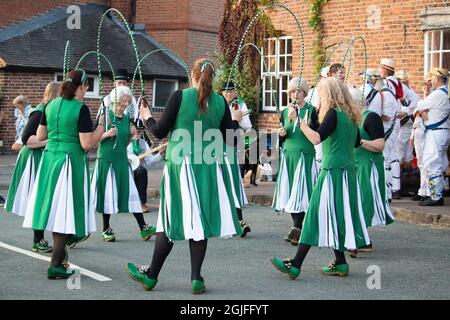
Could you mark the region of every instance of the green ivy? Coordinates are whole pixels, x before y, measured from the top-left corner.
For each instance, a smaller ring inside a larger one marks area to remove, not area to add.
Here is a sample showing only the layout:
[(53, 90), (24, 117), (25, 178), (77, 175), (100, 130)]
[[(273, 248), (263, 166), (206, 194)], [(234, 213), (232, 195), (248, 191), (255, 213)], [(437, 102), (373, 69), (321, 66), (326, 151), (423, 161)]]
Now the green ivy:
[(313, 58), (314, 72), (315, 76), (319, 74), (322, 66), (325, 60), (326, 52), (322, 45), (323, 36), (322, 21), (321, 15), (323, 6), (330, 1), (328, 0), (311, 0), (310, 17), (308, 22), (310, 27), (317, 32), (316, 38), (313, 42), (313, 47), (312, 52)]

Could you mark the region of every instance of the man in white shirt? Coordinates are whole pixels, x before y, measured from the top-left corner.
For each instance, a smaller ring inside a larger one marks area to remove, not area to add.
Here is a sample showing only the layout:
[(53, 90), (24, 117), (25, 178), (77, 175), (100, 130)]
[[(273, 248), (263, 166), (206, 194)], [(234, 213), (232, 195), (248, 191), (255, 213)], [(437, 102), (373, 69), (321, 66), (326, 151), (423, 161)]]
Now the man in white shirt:
[[(122, 86), (126, 86), (128, 85), (129, 77), (128, 73), (126, 69), (117, 69), (115, 73), (115, 85), (118, 87)], [(136, 121), (139, 117), (139, 110), (138, 105), (136, 99), (132, 97), (130, 105), (125, 109), (124, 113), (127, 114), (132, 121)], [(106, 95), (103, 100), (104, 104), (107, 108), (110, 108), (112, 104), (111, 103), (111, 99), (110, 95)]]
[(360, 87), (360, 91), (364, 91), (364, 95), (366, 100), (367, 109), (378, 114), (380, 117), (382, 114), (382, 110), (383, 102), (381, 93), (375, 88), (377, 81), (381, 79), (377, 69), (367, 69), (365, 73), (362, 74), (363, 78), (366, 83)]
[[(139, 195), (141, 203), (142, 209), (144, 213), (149, 212), (149, 209), (146, 204), (147, 199), (148, 174), (147, 170), (154, 165), (161, 162), (164, 156), (165, 148), (163, 148), (158, 154), (154, 155), (148, 155), (141, 160), (138, 168), (134, 170), (133, 175), (134, 179)], [(133, 122), (130, 129), (132, 138), (127, 148), (127, 153), (129, 156), (133, 155), (137, 156), (141, 155), (151, 149), (145, 140), (141, 138), (143, 133), (143, 127), (138, 128)]]
[(449, 132), (450, 126), (450, 104), (448, 92), (448, 84), (449, 70), (441, 68), (433, 68), (430, 72), (432, 79), (432, 86), (434, 90), (422, 100), (418, 103), (416, 111), (420, 114), (424, 122), (426, 133), (425, 137), (424, 160), (424, 165), (427, 169), (426, 176), (427, 176), (430, 198), (420, 202), (419, 205), (424, 206), (440, 206), (444, 205), (443, 193), (444, 187), (444, 171), (447, 169), (448, 163), (447, 151), (450, 143), (450, 136)]
[[(423, 121), (416, 108), (413, 115), (414, 119), (412, 132), (411, 135), (411, 143), (410, 144), (414, 146), (414, 148), (417, 160), (417, 165), (420, 171), (420, 186), (416, 195), (411, 199), (414, 201), (423, 201), (430, 197), (426, 174), (427, 170), (424, 166), (423, 155), (425, 144), (425, 126)], [(425, 77), (423, 87), (424, 97), (428, 96), (431, 92), (432, 86), (431, 81), (433, 76), (429, 75)]]
[(406, 86), (407, 90), (402, 105), (402, 110), (408, 113), (403, 118), (398, 120), (400, 124), (397, 148), (400, 163), (410, 163), (413, 159), (413, 148), (409, 141), (410, 140), (413, 123), (413, 113), (416, 107), (417, 103), (420, 99), (413, 89), (409, 86), (410, 76), (406, 71), (401, 70), (396, 73), (397, 78), (402, 84), (404, 89)]
[(400, 112), (401, 106), (397, 99), (397, 93), (389, 85), (389, 78), (394, 76), (395, 70), (395, 62), (390, 59), (382, 59), (378, 71), (381, 77), (385, 79), (384, 87), (381, 90), (383, 101), (382, 111), (381, 115), (385, 132), (385, 148), (383, 154), (385, 159), (386, 181), (389, 201), (393, 198), (399, 198), (400, 184), (400, 167), (396, 147), (397, 147), (398, 137), (397, 117)]

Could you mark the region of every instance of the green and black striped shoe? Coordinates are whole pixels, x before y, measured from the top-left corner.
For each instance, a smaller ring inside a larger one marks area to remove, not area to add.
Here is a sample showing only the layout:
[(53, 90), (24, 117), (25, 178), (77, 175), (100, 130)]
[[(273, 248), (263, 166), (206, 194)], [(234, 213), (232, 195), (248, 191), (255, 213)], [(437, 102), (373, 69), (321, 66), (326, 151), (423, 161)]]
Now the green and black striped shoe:
[(112, 228), (107, 228), (102, 234), (102, 240), (106, 242), (112, 242), (116, 240), (116, 238)]
[(143, 228), (140, 232), (140, 234), (142, 238), (144, 241), (148, 241), (152, 236), (156, 234), (156, 227), (154, 226), (146, 225), (145, 224)]
[(53, 248), (47, 244), (49, 243), (44, 239), (42, 239), (38, 242), (34, 242), (32, 247), (32, 251), (34, 252), (38, 252), (47, 253), (52, 252)]
[(88, 235), (80, 237), (73, 235), (68, 241), (66, 245), (70, 248), (72, 249), (73, 248), (78, 244), (87, 240), (90, 236), (90, 234), (86, 234)]
[(149, 267), (148, 265), (145, 265), (138, 268), (137, 266), (132, 263), (128, 263), (127, 266), (127, 270), (130, 277), (134, 280), (142, 284), (144, 288), (144, 289), (149, 291), (153, 289), (156, 285), (158, 281), (155, 279), (150, 278), (147, 274)]
[(52, 280), (59, 279), (66, 279), (73, 275), (76, 272), (74, 271), (68, 271), (67, 268), (62, 265), (63, 266), (55, 267), (50, 266), (48, 269), (47, 274), (48, 279)]
[(322, 268), (322, 274), (329, 276), (339, 276), (341, 277), (348, 276), (349, 271), (349, 267), (348, 264), (341, 264), (337, 265), (335, 262), (331, 262), (327, 267)]

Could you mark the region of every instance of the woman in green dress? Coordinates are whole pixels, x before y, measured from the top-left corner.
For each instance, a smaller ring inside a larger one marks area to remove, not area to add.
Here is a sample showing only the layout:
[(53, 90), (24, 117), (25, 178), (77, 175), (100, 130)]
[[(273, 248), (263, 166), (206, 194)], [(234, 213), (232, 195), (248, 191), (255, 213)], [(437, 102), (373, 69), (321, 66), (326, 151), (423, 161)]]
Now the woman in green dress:
[(98, 213), (102, 213), (103, 219), (103, 226), (102, 239), (107, 242), (112, 242), (116, 240), (115, 234), (110, 226), (110, 216), (119, 213), (133, 213), (140, 230), (140, 236), (146, 241), (150, 239), (156, 232), (156, 227), (147, 225), (144, 219), (140, 200), (131, 169), (128, 162), (127, 147), (131, 139), (130, 122), (129, 118), (124, 112), (127, 107), (131, 102), (132, 96), (131, 90), (125, 86), (119, 86), (112, 90), (110, 94), (113, 108), (107, 111), (107, 117), (110, 121), (109, 130), (102, 135), (100, 144), (97, 154), (97, 159), (93, 173), (91, 189), (91, 198), (93, 202), (93, 206)]
[[(235, 139), (224, 139), (229, 136), (233, 137), (243, 112), (229, 109), (224, 98), (213, 91), (214, 66), (209, 60), (201, 59), (194, 64), (192, 76), (193, 87), (177, 91), (171, 95), (158, 122), (152, 117), (149, 109), (141, 106), (141, 115), (147, 127), (156, 137), (160, 139), (171, 133), (166, 151), (166, 160), (160, 191), (161, 196), (157, 227), (157, 233), (153, 258), (150, 266), (136, 267), (133, 263), (128, 263), (128, 272), (133, 279), (143, 284), (145, 290), (151, 290), (155, 287), (159, 273), (173, 246), (174, 240), (189, 240), (191, 259), (191, 270), (192, 292), (198, 295), (206, 290), (201, 272), (201, 267), (205, 256), (208, 239), (214, 237), (230, 237), (241, 234), (242, 230), (237, 216), (233, 194), (231, 180), (223, 178), (229, 173), (224, 172), (223, 160), (224, 140), (230, 144)], [(232, 121), (232, 115), (237, 115), (236, 121)]]
[[(23, 146), (20, 151), (11, 180), (11, 182), (6, 201), (5, 207), (6, 211), (16, 214), (20, 216), (25, 216), (26, 207), (34, 184), (36, 175), (40, 162), (43, 150), (46, 145), (47, 141), (39, 141), (36, 136), (36, 132), (39, 125), (43, 110), (48, 102), (58, 97), (60, 87), (59, 83), (53, 81), (47, 84), (42, 102), (31, 110), (28, 122), (23, 132), (22, 137)], [(34, 235), (32, 251), (37, 252), (51, 252), (52, 248), (44, 238), (44, 230), (34, 230)]]
[[(359, 183), (361, 189), (362, 205), (364, 209), (364, 216), (367, 227), (371, 227), (381, 225), (387, 225), (392, 223), (394, 219), (387, 197), (383, 151), (385, 143), (383, 123), (381, 118), (378, 114), (367, 109), (365, 101), (360, 90), (352, 88), (350, 92), (357, 105), (362, 106), (362, 119), (359, 128), (361, 140), (361, 147), (354, 150), (355, 161)], [(357, 257), (357, 251), (362, 252), (368, 252), (372, 251), (372, 243), (357, 250), (350, 252), (351, 257)]]
[(49, 102), (45, 108), (37, 132), (37, 140), (42, 141), (47, 141), (27, 208), (23, 226), (37, 230), (47, 230), (53, 232), (53, 244), (54, 248), (50, 264), (47, 273), (48, 279), (69, 278), (75, 271), (68, 271), (63, 263), (66, 256), (66, 243), (72, 236), (83, 237), (96, 230), (95, 221), (95, 216), (89, 201), (89, 173), (87, 151), (95, 147), (99, 141), (104, 131), (103, 120), (94, 132), (89, 109), (82, 101), (89, 86), (86, 73), (82, 70), (71, 70), (61, 85), (60, 97)]
[(294, 279), (300, 275), (302, 264), (311, 246), (333, 248), (337, 260), (330, 263), (328, 267), (322, 268), (322, 274), (344, 276), (348, 275), (349, 269), (345, 259), (344, 251), (366, 246), (370, 243), (363, 214), (360, 191), (356, 173), (353, 148), (359, 146), (360, 142), (358, 126), (360, 122), (360, 114), (358, 108), (353, 101), (345, 84), (339, 80), (332, 77), (321, 81), (317, 88), (320, 99), (319, 114), (319, 121), (320, 125), (316, 132), (312, 130), (303, 118), (300, 122), (300, 128), (310, 141), (315, 144), (322, 143), (322, 150), (323, 154), (321, 171), (313, 191), (305, 218), (299, 246), (295, 258), (282, 260), (278, 258), (272, 257), (270, 262), (280, 271), (288, 274), (289, 278)]
[[(316, 166), (314, 145), (310, 142), (302, 131), (298, 128), (298, 117), (303, 118), (307, 115), (310, 120), (310, 125), (315, 130), (317, 126), (317, 114), (315, 108), (304, 100), (307, 94), (309, 89), (306, 81), (299, 78), (293, 78), (288, 85), (288, 93), (291, 101), (297, 101), (288, 108), (286, 108), (281, 112), (280, 121), (282, 127), (279, 132), (280, 138), (280, 146), (282, 143), (280, 165), (276, 183), (272, 206), (279, 212), (283, 211), (291, 214), (293, 221), (293, 226), (290, 232), (284, 239), (294, 245), (298, 245), (305, 213), (308, 207), (310, 196), (317, 177), (317, 170)], [(296, 95), (298, 86), (301, 90)]]

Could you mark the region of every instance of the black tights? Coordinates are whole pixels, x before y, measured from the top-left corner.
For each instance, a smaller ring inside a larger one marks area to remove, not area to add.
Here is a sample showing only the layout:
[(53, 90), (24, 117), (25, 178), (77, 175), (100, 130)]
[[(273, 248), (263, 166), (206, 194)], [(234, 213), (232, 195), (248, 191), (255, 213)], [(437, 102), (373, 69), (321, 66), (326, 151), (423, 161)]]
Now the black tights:
[(291, 214), (293, 221), (293, 225), (295, 228), (302, 229), (303, 221), (305, 216), (305, 212), (302, 212), (298, 213), (291, 213)]
[(243, 220), (242, 209), (240, 208), (236, 208), (237, 216), (239, 221), (242, 221)]
[[(138, 224), (141, 231), (145, 225), (146, 224), (143, 215), (143, 213), (133, 213), (134, 216)], [(103, 214), (103, 231), (106, 231), (109, 227), (110, 229), (110, 222), (109, 224), (111, 214)]]
[[(173, 247), (173, 242), (169, 241), (167, 237), (164, 232), (161, 232), (156, 235), (155, 247), (151, 264), (147, 274), (151, 279), (157, 279), (161, 269), (167, 257), (170, 253)], [(203, 280), (201, 273), (201, 269), (204, 259), (206, 253), (207, 245), (207, 240), (195, 241), (190, 238), (189, 243), (191, 263), (191, 280)]]
[[(292, 265), (295, 267), (300, 269), (306, 256), (308, 253), (311, 247), (311, 245), (300, 243), (295, 257), (293, 260)], [(336, 265), (345, 264), (346, 262), (345, 256), (344, 252), (339, 251), (337, 250), (332, 250), (334, 251), (336, 260), (335, 261)]]
[(34, 235), (33, 242), (36, 243), (42, 240), (43, 238), (44, 240), (44, 230), (32, 230), (34, 231)]
[(58, 267), (61, 266), (63, 261), (65, 257), (66, 244), (67, 242), (73, 235), (67, 234), (53, 233), (53, 251), (51, 259), (50, 266), (54, 267)]

